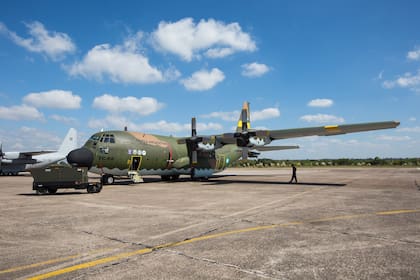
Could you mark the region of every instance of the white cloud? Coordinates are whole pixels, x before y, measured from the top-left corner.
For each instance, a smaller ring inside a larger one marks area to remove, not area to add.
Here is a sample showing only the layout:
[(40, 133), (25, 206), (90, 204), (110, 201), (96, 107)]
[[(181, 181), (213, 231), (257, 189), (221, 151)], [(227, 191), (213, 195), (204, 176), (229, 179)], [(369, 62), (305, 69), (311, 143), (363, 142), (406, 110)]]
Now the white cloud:
[(65, 130), (63, 131), (64, 135), (57, 135), (56, 131), (54, 132), (42, 130), (35, 128), (23, 126), (24, 127), (17, 127), (13, 130), (5, 131), (0, 128), (0, 133), (2, 140), (3, 145), (3, 149), (7, 151), (28, 151), (51, 150), (57, 150), (63, 139), (67, 131)]
[(310, 107), (331, 107), (333, 104), (334, 103), (333, 100), (329, 99), (313, 99), (315, 100), (311, 100), (307, 105)]
[(113, 47), (108, 44), (97, 45), (86, 54), (82, 61), (76, 63), (66, 68), (70, 75), (77, 76), (81, 76), (90, 79), (94, 79), (101, 80), (105, 77), (107, 77), (116, 83), (129, 83), (142, 84), (162, 82), (166, 80), (171, 80), (180, 76), (179, 70), (172, 68), (163, 73), (156, 68), (150, 65), (147, 57), (140, 53), (139, 42), (142, 36), (140, 32), (134, 36), (126, 40), (123, 45), (117, 45)]
[(407, 58), (410, 60), (420, 60), (420, 48), (415, 49), (417, 50), (409, 51), (407, 54)]
[(239, 51), (247, 51), (251, 52), (256, 50), (256, 44), (248, 33), (243, 32), (239, 24), (235, 23), (226, 24), (222, 22), (213, 19), (205, 20), (201, 20), (196, 24), (192, 18), (185, 18), (175, 22), (160, 22), (158, 27), (151, 35), (152, 44), (157, 49), (177, 55), (186, 61), (190, 61), (195, 58), (199, 58), (203, 51), (204, 55), (211, 58), (218, 58), (227, 56)]
[(40, 107), (54, 108), (65, 109), (76, 109), (80, 108), (81, 97), (77, 95), (73, 95), (72, 91), (56, 90), (50, 90), (50, 91), (35, 93), (31, 93), (27, 95), (23, 98), (24, 103), (32, 105), (39, 108)]
[(377, 137), (377, 140), (386, 141), (408, 141), (412, 139), (408, 136), (395, 136), (385, 135), (381, 135)]
[(27, 105), (20, 105), (18, 106), (4, 107), (0, 107), (0, 119), (13, 120), (17, 121), (22, 120), (36, 120), (40, 121), (44, 120), (44, 115), (35, 108)]
[(137, 124), (136, 124), (124, 117), (119, 115), (113, 114), (109, 115), (104, 118), (98, 119), (90, 119), (87, 124), (89, 128), (96, 129), (108, 129), (108, 128), (121, 130), (125, 127), (127, 126), (130, 130), (137, 130)]
[[(263, 109), (259, 111), (251, 111), (251, 121), (256, 121), (268, 119), (275, 118), (280, 116), (280, 110), (277, 108), (272, 107), (274, 108), (269, 108)], [(235, 121), (239, 120), (241, 112), (239, 111), (233, 111), (231, 112), (213, 112), (209, 114), (201, 115), (200, 117), (204, 118), (208, 118), (221, 119), (225, 121)]]
[(418, 126), (414, 127), (398, 128), (397, 131), (399, 132), (403, 132), (416, 133), (420, 133), (420, 127)]
[(410, 116), (409, 121), (416, 121), (417, 120), (416, 117), (411, 117)]
[(199, 117), (206, 118), (221, 119), (225, 121), (236, 121), (239, 119), (240, 111), (235, 111), (231, 112), (213, 112), (209, 114), (203, 115), (202, 115)]
[(161, 109), (165, 105), (159, 102), (155, 99), (150, 97), (146, 97), (138, 98), (130, 96), (126, 97), (122, 97), (114, 96), (107, 94), (103, 95), (95, 98), (93, 102), (93, 107), (105, 110), (113, 113), (124, 112), (128, 112), (135, 113), (141, 115), (149, 115)]
[(256, 62), (252, 62), (254, 63), (244, 64), (242, 65), (243, 71), (242, 70), (242, 75), (248, 77), (259, 77), (267, 73), (270, 69), (267, 65), (258, 63)]
[(382, 80), (383, 78), (383, 76), (384, 70), (382, 70), (375, 79), (376, 80)]
[(73, 53), (76, 49), (76, 47), (69, 36), (67, 34), (59, 32), (46, 30), (43, 24), (35, 20), (34, 22), (26, 24), (28, 31), (31, 36), (28, 38), (23, 38), (19, 36), (14, 32), (8, 29), (5, 24), (0, 22), (0, 34), (2, 33), (9, 37), (14, 43), (28, 50), (28, 51), (45, 54), (45, 55), (54, 60), (59, 60), (63, 58), (67, 53)]
[(277, 108), (267, 108), (260, 111), (251, 111), (251, 121), (255, 121), (267, 119), (275, 118), (280, 116), (280, 110)]
[(206, 70), (201, 70), (196, 72), (192, 74), (192, 76), (186, 79), (181, 80), (181, 84), (183, 84), (186, 89), (192, 91), (201, 91), (208, 90), (212, 88), (225, 79), (224, 73), (218, 69), (217, 68), (213, 68), (210, 72)]
[(300, 118), (302, 120), (307, 122), (316, 123), (327, 123), (331, 122), (336, 123), (343, 123), (344, 121), (345, 120), (341, 117), (338, 117), (333, 115), (323, 114), (318, 114), (314, 115), (305, 115)]
[(407, 88), (416, 91), (420, 90), (420, 69), (415, 76), (411, 73), (406, 73), (402, 76), (401, 76), (394, 80), (387, 80), (382, 83), (383, 87), (387, 89), (391, 89), (396, 87)]
[[(168, 122), (164, 120), (160, 120), (162, 121), (147, 123), (139, 124), (138, 128), (139, 127), (141, 131), (159, 131), (169, 133), (189, 132), (191, 129), (191, 124), (187, 123), (185, 124), (181, 124), (173, 122)], [(204, 131), (216, 131), (224, 129), (220, 124), (209, 122), (211, 123), (205, 123), (197, 122), (197, 130), (200, 135)]]
[[(159, 121), (155, 122), (141, 123), (135, 123), (122, 116), (114, 115), (109, 115), (102, 119), (91, 119), (88, 123), (88, 127), (93, 129), (110, 128), (114, 128), (121, 129), (127, 125), (128, 131), (135, 131), (144, 132), (157, 131), (161, 133), (165, 133), (172, 134), (181, 133), (186, 135), (190, 132), (191, 128), (191, 124), (188, 123), (182, 124), (175, 122), (168, 122), (164, 120)], [(211, 123), (205, 123), (197, 122), (197, 129), (200, 134), (205, 131), (219, 131), (223, 128), (220, 124), (209, 122)]]
[(77, 123), (77, 119), (72, 117), (68, 117), (55, 114), (52, 115), (48, 117), (53, 120), (67, 124), (75, 124)]

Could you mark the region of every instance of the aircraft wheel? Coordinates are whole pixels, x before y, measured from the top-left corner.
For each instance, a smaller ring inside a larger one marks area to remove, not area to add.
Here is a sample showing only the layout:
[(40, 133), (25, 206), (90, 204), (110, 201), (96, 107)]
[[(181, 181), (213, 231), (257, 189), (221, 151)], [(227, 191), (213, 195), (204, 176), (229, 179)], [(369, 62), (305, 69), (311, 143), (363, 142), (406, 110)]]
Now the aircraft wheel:
[(38, 188), (37, 187), (36, 194), (41, 195), (46, 194), (47, 193), (47, 189), (45, 188)]
[(102, 184), (100, 183), (96, 183), (96, 191), (97, 193), (101, 192), (102, 188)]
[(172, 175), (170, 178), (170, 180), (178, 180), (180, 176), (181, 175)]
[(57, 192), (57, 188), (48, 188), (47, 191), (49, 194), (55, 194)]
[(96, 193), (97, 192), (96, 189), (96, 185), (89, 185), (87, 188), (87, 192), (90, 193)]
[(170, 180), (170, 176), (168, 175), (162, 175), (161, 177), (162, 181), (169, 181)]
[(113, 176), (111, 175), (103, 175), (102, 178), (102, 184), (105, 185), (109, 185), (114, 183), (114, 181), (115, 181)]

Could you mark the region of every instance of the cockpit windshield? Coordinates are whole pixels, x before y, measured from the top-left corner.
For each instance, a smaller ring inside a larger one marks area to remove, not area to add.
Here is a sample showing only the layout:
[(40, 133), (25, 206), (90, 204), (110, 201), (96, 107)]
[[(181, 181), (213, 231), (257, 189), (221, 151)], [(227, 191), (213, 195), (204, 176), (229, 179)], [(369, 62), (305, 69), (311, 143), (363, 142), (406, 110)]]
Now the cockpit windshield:
[(107, 143), (115, 143), (115, 138), (113, 134), (103, 134), (101, 138), (100, 137), (100, 142)]
[(95, 135), (91, 136), (92, 137), (88, 140), (94, 141), (98, 141), (100, 138), (100, 136), (98, 135)]

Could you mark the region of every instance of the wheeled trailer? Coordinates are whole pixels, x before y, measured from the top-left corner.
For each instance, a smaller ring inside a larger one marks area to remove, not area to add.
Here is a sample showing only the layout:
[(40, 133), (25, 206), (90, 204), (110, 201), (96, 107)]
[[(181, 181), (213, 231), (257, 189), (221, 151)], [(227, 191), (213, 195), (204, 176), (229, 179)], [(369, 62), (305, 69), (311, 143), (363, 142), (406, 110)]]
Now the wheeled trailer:
[(32, 169), (31, 173), (34, 179), (33, 184), (33, 190), (35, 190), (37, 194), (55, 194), (58, 189), (66, 188), (81, 189), (86, 189), (88, 193), (99, 193), (102, 188), (102, 184), (98, 182), (90, 183), (88, 179), (88, 168), (84, 167), (73, 167), (66, 165), (60, 165), (51, 165), (45, 168)]

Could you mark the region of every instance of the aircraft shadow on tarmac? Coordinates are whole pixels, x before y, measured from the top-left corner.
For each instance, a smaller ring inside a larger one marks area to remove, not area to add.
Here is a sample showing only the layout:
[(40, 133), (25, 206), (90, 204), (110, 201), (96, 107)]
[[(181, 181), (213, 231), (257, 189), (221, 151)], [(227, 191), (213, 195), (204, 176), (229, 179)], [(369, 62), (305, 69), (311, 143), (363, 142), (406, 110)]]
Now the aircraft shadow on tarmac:
[(289, 185), (310, 186), (314, 186), (319, 187), (317, 186), (336, 187), (343, 187), (347, 184), (339, 183), (315, 182), (303, 182), (293, 183), (277, 181), (272, 181), (250, 180), (211, 180), (205, 185), (215, 185), (230, 184), (234, 183), (241, 184), (254, 184), (275, 185)]
[(84, 194), (89, 195), (93, 195), (86, 192), (83, 192), (73, 191), (71, 192), (58, 192), (54, 194), (42, 194), (42, 195), (34, 193), (24, 193), (18, 194), (16, 195), (25, 196), (37, 196), (41, 197), (46, 196), (57, 196), (74, 195), (80, 195)]
[[(236, 183), (243, 184), (261, 184), (284, 185), (289, 185), (312, 186), (342, 187), (347, 185), (343, 183), (315, 182), (306, 182), (290, 183), (287, 181), (272, 181), (264, 180), (264, 178), (273, 177), (269, 175), (248, 175), (245, 177), (255, 177), (255, 180), (242, 180), (240, 175), (214, 175), (207, 180), (201, 179), (197, 179), (193, 181), (202, 183), (205, 185), (219, 185)], [(156, 183), (175, 184), (180, 183), (191, 182), (191, 179), (188, 177), (182, 177), (178, 179), (171, 181), (163, 181), (157, 177), (144, 177), (144, 182), (138, 184)], [(116, 180), (116, 185), (130, 185), (135, 184), (131, 180), (125, 179)], [(231, 179), (224, 179), (226, 178), (233, 178)], [(106, 188), (106, 186), (103, 187)]]

